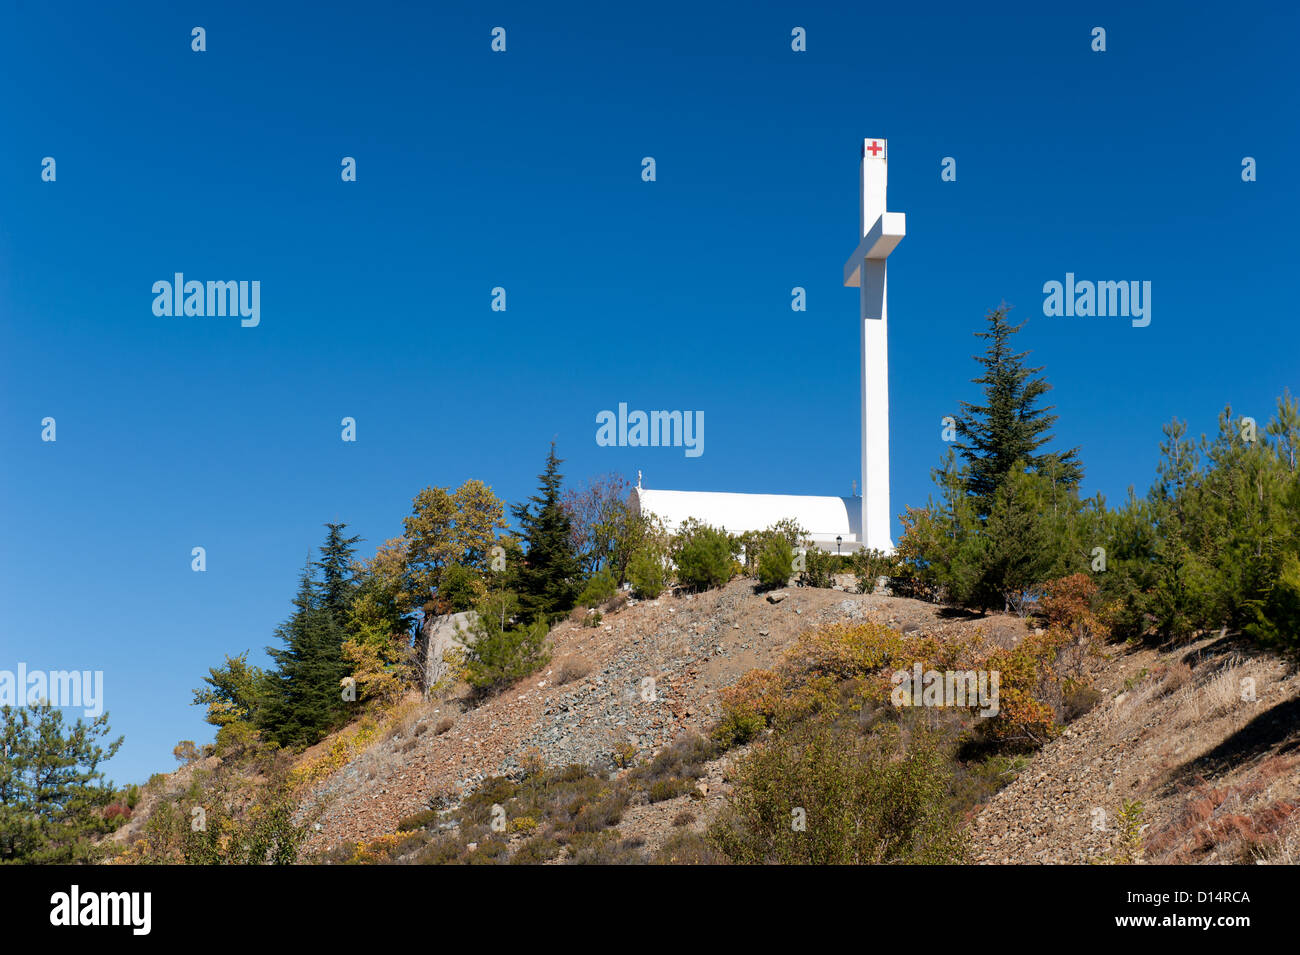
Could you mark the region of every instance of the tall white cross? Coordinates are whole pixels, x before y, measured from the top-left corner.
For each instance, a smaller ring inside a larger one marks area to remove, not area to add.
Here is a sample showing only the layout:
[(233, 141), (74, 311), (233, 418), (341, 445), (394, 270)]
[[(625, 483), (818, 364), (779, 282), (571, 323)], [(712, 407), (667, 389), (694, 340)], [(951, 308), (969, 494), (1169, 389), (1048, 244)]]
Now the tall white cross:
[(866, 546), (892, 553), (890, 498), (886, 260), (905, 234), (905, 214), (886, 212), (887, 162), (887, 140), (865, 139), (863, 145), (860, 182), (861, 188), (860, 242), (844, 266), (844, 286), (860, 287), (861, 314), (862, 494), (862, 539)]

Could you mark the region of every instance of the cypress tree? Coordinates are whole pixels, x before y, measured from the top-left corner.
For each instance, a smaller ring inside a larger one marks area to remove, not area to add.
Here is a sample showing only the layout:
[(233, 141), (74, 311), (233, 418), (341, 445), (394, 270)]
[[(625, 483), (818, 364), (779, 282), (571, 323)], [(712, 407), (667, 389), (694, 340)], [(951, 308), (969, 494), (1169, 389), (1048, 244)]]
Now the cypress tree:
[(515, 568), (514, 585), (520, 599), (520, 611), (525, 620), (550, 618), (568, 611), (576, 601), (580, 572), (579, 561), (574, 547), (570, 517), (561, 502), (561, 475), (553, 441), (540, 479), (539, 493), (531, 497), (528, 503), (517, 505), (511, 509), (520, 526), (527, 554), (522, 566)]
[(997, 489), (1014, 467), (1021, 466), (1031, 471), (1042, 471), (1052, 459), (1060, 466), (1049, 469), (1061, 480), (1076, 487), (1082, 476), (1077, 448), (1058, 454), (1035, 454), (1052, 436), (1049, 430), (1059, 417), (1051, 412), (1053, 406), (1039, 407), (1037, 402), (1053, 387), (1043, 378), (1035, 377), (1043, 368), (1028, 368), (1022, 363), (1028, 352), (1012, 352), (1010, 338), (1025, 325), (1010, 325), (1005, 304), (988, 314), (988, 331), (974, 333), (988, 342), (983, 356), (972, 356), (985, 368), (983, 375), (971, 381), (983, 387), (985, 404), (962, 403), (962, 413), (955, 418), (955, 429), (962, 441), (955, 446), (969, 467), (967, 490), (975, 499), (980, 518), (989, 516)]

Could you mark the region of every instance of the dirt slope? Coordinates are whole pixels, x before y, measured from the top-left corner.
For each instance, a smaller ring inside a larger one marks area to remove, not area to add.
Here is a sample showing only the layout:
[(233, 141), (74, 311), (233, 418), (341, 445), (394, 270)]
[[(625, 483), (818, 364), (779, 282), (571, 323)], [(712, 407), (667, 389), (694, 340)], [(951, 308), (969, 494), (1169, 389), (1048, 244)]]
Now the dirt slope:
[(1118, 838), (1118, 814), (1125, 800), (1143, 803), (1140, 824), (1148, 863), (1300, 861), (1300, 816), (1291, 816), (1300, 799), (1300, 674), (1278, 658), (1247, 655), (1228, 639), (1208, 638), (1181, 648), (1117, 651), (1098, 673), (1104, 701), (1034, 757), (1027, 770), (992, 798), (972, 823), (971, 843), (978, 861), (997, 863), (1075, 863), (1106, 860)]
[[(1010, 615), (971, 616), (907, 598), (790, 587), (784, 600), (772, 604), (742, 579), (712, 592), (630, 604), (591, 628), (568, 622), (555, 629), (553, 666), (478, 707), (464, 711), (457, 700), (420, 705), (391, 733), (310, 791), (303, 806), (321, 808), (308, 851), (367, 841), (395, 832), (399, 819), (431, 807), (456, 802), (487, 776), (512, 773), (531, 750), (552, 767), (577, 762), (613, 769), (619, 744), (629, 744), (643, 760), (687, 731), (708, 731), (719, 691), (751, 668), (769, 666), (801, 631), (827, 621), (865, 619), (946, 638), (973, 635), (1010, 646), (1027, 632), (1025, 621)], [(1127, 800), (1142, 801), (1141, 834), (1148, 862), (1228, 862), (1299, 859), (1300, 802), (1300, 677), (1279, 659), (1247, 655), (1226, 639), (1207, 639), (1179, 649), (1109, 647), (1092, 669), (1101, 702), (1030, 759), (1026, 769), (969, 820), (974, 860), (991, 863), (1074, 863), (1112, 859), (1120, 837), (1119, 810)], [(686, 797), (629, 808), (618, 828), (653, 849), (674, 831), (673, 819), (689, 809), (699, 830), (718, 811), (729, 792), (729, 770), (740, 753), (731, 753), (707, 766), (704, 800)], [(564, 670), (586, 673), (560, 684)]]
[[(612, 768), (616, 746), (629, 742), (643, 758), (689, 730), (708, 731), (719, 691), (751, 668), (769, 666), (802, 630), (831, 620), (864, 619), (938, 635), (958, 635), (977, 629), (1009, 641), (1025, 631), (1023, 622), (1013, 617), (947, 618), (940, 608), (917, 600), (823, 589), (789, 587), (778, 604), (754, 593), (752, 581), (737, 580), (716, 591), (632, 604), (609, 616), (595, 629), (566, 622), (554, 630), (554, 665), (480, 706), (462, 713), (458, 703), (430, 704), (409, 719), (402, 731), (376, 744), (313, 790), (304, 803), (324, 806), (308, 850), (368, 840), (394, 831), (398, 820), (442, 801), (454, 801), (488, 776), (513, 772), (525, 752), (535, 749), (551, 767), (577, 762)], [(620, 829), (645, 837), (652, 846), (663, 834), (643, 818), (668, 818), (682, 807), (674, 801), (633, 809)], [(701, 820), (710, 815), (725, 792), (725, 759), (710, 767), (713, 781)], [(561, 686), (555, 682), (565, 662), (576, 659), (590, 664), (589, 675)], [(454, 726), (440, 735), (429, 730), (451, 715)], [(654, 700), (644, 699), (645, 678), (654, 679)]]

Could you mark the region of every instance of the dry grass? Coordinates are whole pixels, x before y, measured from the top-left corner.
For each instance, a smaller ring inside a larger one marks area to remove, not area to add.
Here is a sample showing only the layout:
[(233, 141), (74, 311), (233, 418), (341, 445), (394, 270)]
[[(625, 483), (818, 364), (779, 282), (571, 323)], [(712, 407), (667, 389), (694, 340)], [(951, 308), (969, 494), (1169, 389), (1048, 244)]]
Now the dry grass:
[(1216, 717), (1227, 712), (1241, 702), (1242, 689), (1246, 668), (1239, 657), (1234, 656), (1220, 671), (1209, 678), (1192, 697), (1199, 709), (1202, 717)]
[[(1257, 703), (1264, 691), (1275, 679), (1266, 662), (1258, 658), (1244, 658), (1234, 653), (1218, 668), (1192, 683), (1179, 696), (1178, 709), (1175, 715), (1176, 725), (1185, 726), (1230, 715), (1234, 716), (1236, 725), (1242, 724), (1257, 713)], [(1253, 681), (1255, 700), (1243, 699), (1250, 684), (1246, 681)]]
[(621, 591), (600, 605), (601, 612), (607, 615), (621, 610), (629, 602), (629, 597), (627, 593)]
[(386, 741), (401, 736), (410, 736), (415, 726), (426, 714), (428, 709), (418, 693), (411, 692), (405, 695), (390, 708), (377, 714), (385, 727), (382, 737)]
[(1276, 841), (1272, 853), (1264, 855), (1256, 860), (1259, 864), (1300, 865), (1300, 812), (1291, 815), (1276, 835)]
[(1152, 836), (1148, 843), (1151, 854), (1167, 864), (1196, 862), (1212, 854), (1219, 862), (1246, 862), (1294, 858), (1299, 839), (1300, 817), (1293, 771), (1300, 758), (1289, 756), (1273, 756), (1262, 761), (1241, 780), (1233, 784), (1216, 784), (1204, 781), (1189, 791), (1180, 810), (1169, 824)]
[(558, 687), (586, 677), (592, 671), (592, 664), (584, 657), (576, 655), (570, 655), (561, 659), (554, 669), (554, 682)]
[(1147, 709), (1169, 701), (1174, 708), (1171, 719), (1177, 728), (1186, 728), (1232, 715), (1236, 726), (1240, 726), (1257, 713), (1256, 701), (1242, 699), (1249, 680), (1253, 680), (1256, 699), (1261, 697), (1266, 687), (1276, 680), (1266, 660), (1233, 654), (1202, 675), (1182, 660), (1156, 667), (1150, 673), (1138, 672), (1130, 677), (1131, 686), (1124, 690), (1107, 709), (1103, 725), (1120, 732), (1140, 723), (1148, 716)]
[(1161, 697), (1170, 696), (1175, 694), (1193, 681), (1193, 673), (1191, 667), (1184, 662), (1180, 661), (1164, 669), (1160, 676), (1160, 681), (1156, 689), (1157, 695)]

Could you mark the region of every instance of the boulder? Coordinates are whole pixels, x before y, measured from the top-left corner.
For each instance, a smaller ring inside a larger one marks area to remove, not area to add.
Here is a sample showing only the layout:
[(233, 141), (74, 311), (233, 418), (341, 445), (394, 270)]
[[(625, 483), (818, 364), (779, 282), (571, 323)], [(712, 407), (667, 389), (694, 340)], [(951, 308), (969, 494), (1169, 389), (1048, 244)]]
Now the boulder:
[(473, 610), (456, 613), (431, 616), (426, 617), (422, 626), (417, 655), (422, 677), (422, 689), (427, 689), (446, 675), (447, 665), (444, 661), (444, 654), (453, 647), (465, 647), (468, 633), (477, 620), (477, 615)]

